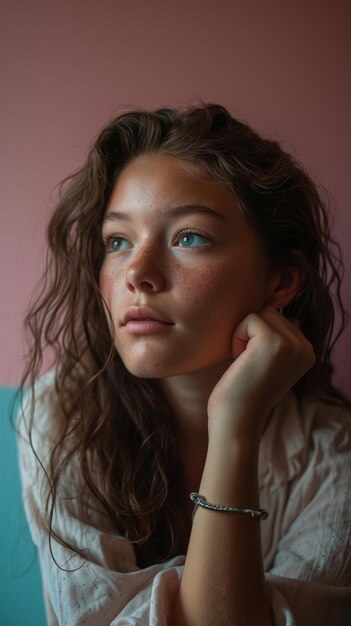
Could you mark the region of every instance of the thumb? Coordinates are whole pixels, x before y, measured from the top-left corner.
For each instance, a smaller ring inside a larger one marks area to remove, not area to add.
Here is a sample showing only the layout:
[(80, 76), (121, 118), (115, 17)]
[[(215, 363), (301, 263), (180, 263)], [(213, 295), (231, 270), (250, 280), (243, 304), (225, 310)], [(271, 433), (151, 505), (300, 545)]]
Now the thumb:
[(245, 350), (249, 341), (251, 337), (249, 333), (249, 318), (251, 314), (243, 318), (243, 319), (236, 328), (233, 335), (232, 342), (232, 355), (234, 359), (238, 358)]
[(267, 333), (268, 327), (264, 320), (256, 313), (250, 313), (240, 322), (234, 332), (232, 342), (232, 355), (234, 359), (241, 355), (246, 349), (249, 342), (251, 342), (250, 347), (255, 345), (255, 337)]

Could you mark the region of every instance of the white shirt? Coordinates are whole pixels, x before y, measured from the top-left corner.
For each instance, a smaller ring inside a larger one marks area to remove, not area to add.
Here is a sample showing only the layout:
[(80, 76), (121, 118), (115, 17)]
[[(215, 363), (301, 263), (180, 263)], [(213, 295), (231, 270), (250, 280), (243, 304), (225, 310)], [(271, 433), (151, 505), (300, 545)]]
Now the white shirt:
[[(261, 441), (259, 465), (260, 507), (269, 510), (269, 518), (261, 523), (262, 545), (267, 586), (271, 603), (274, 626), (351, 626), (351, 416), (345, 409), (313, 400), (300, 401), (290, 392), (273, 411)], [(180, 555), (163, 563), (142, 569), (137, 568), (133, 546), (127, 539), (119, 535), (100, 511), (90, 506), (88, 513), (80, 508), (78, 496), (81, 487), (75, 467), (68, 468), (58, 497), (55, 525), (67, 542), (86, 549), (84, 560), (52, 539), (50, 552), (47, 525), (45, 521), (46, 485), (43, 471), (29, 446), (26, 431), (27, 403), (19, 441), (19, 454), (25, 507), (33, 539), (38, 548), (48, 620), (48, 625), (73, 626), (166, 626), (168, 616), (179, 587), (186, 556)], [(47, 395), (42, 400), (36, 399), (35, 424), (32, 443), (44, 466), (49, 456), (57, 419)], [(52, 385), (53, 376), (52, 372), (37, 383), (36, 396)]]

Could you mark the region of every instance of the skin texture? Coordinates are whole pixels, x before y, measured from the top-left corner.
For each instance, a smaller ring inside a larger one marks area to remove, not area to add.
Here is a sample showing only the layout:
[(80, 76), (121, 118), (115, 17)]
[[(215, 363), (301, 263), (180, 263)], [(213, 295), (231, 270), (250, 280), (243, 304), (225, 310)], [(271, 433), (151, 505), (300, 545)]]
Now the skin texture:
[[(127, 165), (120, 175), (109, 202), (103, 232), (104, 237), (119, 235), (125, 237), (119, 251), (113, 251), (114, 239), (109, 242), (100, 277), (101, 290), (112, 316), (116, 335), (116, 347), (129, 370), (137, 376), (162, 378), (202, 370), (230, 358), (232, 354), (232, 336), (235, 328), (248, 313), (259, 310), (269, 301), (277, 280), (276, 274), (269, 272), (267, 261), (260, 247), (258, 237), (240, 211), (235, 197), (219, 182), (200, 179), (190, 172), (185, 163), (171, 156), (153, 155), (139, 158)], [(120, 324), (127, 309), (132, 305), (145, 305), (153, 307), (174, 324), (166, 335), (136, 336), (127, 334)], [(210, 207), (223, 217), (223, 221), (208, 216), (196, 215), (169, 217), (167, 208), (198, 203)], [(187, 228), (197, 229), (212, 240), (207, 242), (198, 237), (191, 246), (178, 245), (179, 232)], [(116, 211), (126, 211), (130, 220), (110, 219)]]
[[(183, 461), (188, 487), (215, 503), (259, 509), (257, 469), (260, 439), (271, 410), (279, 400), (314, 363), (313, 349), (298, 328), (276, 311), (295, 297), (303, 277), (295, 267), (272, 267), (264, 254), (258, 236), (241, 212), (234, 196), (219, 181), (200, 179), (187, 163), (172, 156), (148, 155), (133, 160), (120, 173), (109, 202), (102, 232), (106, 245), (106, 252), (100, 275), (100, 287), (114, 325), (115, 345), (127, 368), (136, 376), (159, 378), (179, 426), (179, 452)], [(271, 624), (265, 586), (260, 537), (260, 523), (245, 515), (211, 512), (198, 508), (192, 525), (182, 581), (169, 623), (175, 626), (250, 626)], [(151, 307), (163, 318), (172, 323), (163, 334), (140, 335), (127, 333), (122, 320), (131, 305)], [(169, 210), (184, 205), (201, 205), (216, 211), (218, 218), (189, 211), (187, 215), (169, 216)], [(185, 228), (201, 231), (201, 237), (184, 236)], [(183, 508), (190, 520), (190, 507), (188, 499)]]

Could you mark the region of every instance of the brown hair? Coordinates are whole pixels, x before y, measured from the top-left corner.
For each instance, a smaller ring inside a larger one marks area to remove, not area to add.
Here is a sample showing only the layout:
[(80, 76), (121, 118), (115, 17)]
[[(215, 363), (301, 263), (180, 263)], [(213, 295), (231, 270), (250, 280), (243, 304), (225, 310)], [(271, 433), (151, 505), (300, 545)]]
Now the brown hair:
[[(221, 105), (206, 104), (179, 111), (164, 108), (154, 111), (132, 111), (123, 113), (105, 127), (94, 142), (84, 166), (61, 184), (61, 196), (48, 227), (49, 250), (46, 270), (34, 303), (25, 319), (30, 338), (29, 358), (22, 384), (34, 386), (42, 365), (44, 349), (51, 349), (56, 366), (55, 409), (64, 417), (64, 428), (52, 450), (50, 465), (46, 470), (50, 483), (47, 511), (50, 534), (67, 545), (54, 531), (53, 514), (58, 486), (66, 467), (76, 458), (85, 487), (99, 503), (114, 527), (134, 542), (139, 563), (146, 565), (183, 551), (182, 538), (184, 531), (180, 507), (181, 469), (178, 465), (175, 426), (157, 380), (138, 379), (127, 371), (114, 347), (99, 289), (99, 273), (104, 254), (103, 243), (99, 235), (106, 206), (117, 175), (130, 160), (141, 154), (158, 152), (177, 156), (193, 163), (199, 174), (221, 180), (238, 199), (241, 208), (260, 236), (268, 256), (273, 263), (303, 265), (304, 281), (300, 293), (284, 310), (285, 315), (295, 318), (314, 348), (316, 359), (314, 366), (295, 386), (296, 394), (311, 393), (328, 401), (346, 404), (346, 399), (332, 385), (331, 349), (345, 325), (345, 315), (340, 296), (342, 265), (338, 246), (331, 237), (326, 205), (311, 178), (276, 142), (261, 137), (247, 125), (233, 118)], [(102, 481), (98, 482), (92, 471), (92, 464), (100, 464)], [(340, 327), (336, 332), (333, 297), (339, 310)], [(174, 486), (174, 476), (180, 477)], [(172, 476), (172, 491), (168, 486)]]

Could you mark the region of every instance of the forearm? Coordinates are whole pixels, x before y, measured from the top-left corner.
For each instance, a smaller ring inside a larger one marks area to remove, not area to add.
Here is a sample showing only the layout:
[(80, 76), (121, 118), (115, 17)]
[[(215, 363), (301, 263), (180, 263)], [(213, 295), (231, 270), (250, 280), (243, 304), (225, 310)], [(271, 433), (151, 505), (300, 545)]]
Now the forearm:
[[(315, 360), (312, 346), (298, 329), (272, 307), (267, 305), (258, 313), (248, 314), (236, 328), (232, 340), (233, 361), (212, 390), (207, 406), (209, 442), (206, 460), (199, 492), (210, 502), (237, 507), (259, 509), (258, 470), (258, 457), (260, 440), (271, 410), (284, 395), (312, 366)], [(259, 521), (246, 514), (209, 511), (199, 508), (195, 515), (182, 579), (174, 610), (174, 626), (271, 626), (270, 609), (266, 594)]]
[[(260, 522), (247, 514), (217, 512), (199, 507), (195, 513), (182, 581), (174, 610), (174, 626), (201, 626), (256, 626), (270, 626), (269, 608), (266, 597), (260, 534)], [(226, 441), (223, 446), (210, 444), (199, 491), (209, 502), (246, 508), (259, 509), (259, 502), (257, 472), (258, 456), (258, 446), (253, 445), (245, 446)]]

